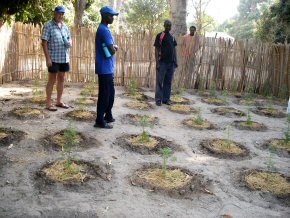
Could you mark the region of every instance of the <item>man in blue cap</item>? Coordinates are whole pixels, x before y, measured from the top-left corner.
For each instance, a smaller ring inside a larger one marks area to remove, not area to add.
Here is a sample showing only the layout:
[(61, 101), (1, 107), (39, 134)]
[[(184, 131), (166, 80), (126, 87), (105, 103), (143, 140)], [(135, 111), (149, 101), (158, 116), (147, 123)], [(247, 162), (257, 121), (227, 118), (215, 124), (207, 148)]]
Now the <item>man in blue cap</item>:
[[(50, 111), (55, 111), (57, 110), (56, 106), (67, 109), (68, 106), (62, 102), (62, 96), (64, 88), (64, 82), (65, 72), (68, 72), (70, 68), (69, 63), (69, 49), (72, 44), (70, 31), (63, 21), (64, 18), (65, 8), (64, 6), (57, 6), (54, 11), (54, 15), (53, 19), (45, 24), (41, 37), (42, 41), (42, 45), (46, 60), (46, 64), (48, 68), (49, 75), (48, 76), (48, 82), (46, 88), (46, 109)], [(54, 85), (57, 79), (57, 101), (55, 106), (53, 106), (51, 98)]]
[(114, 39), (110, 30), (107, 24), (112, 24), (114, 20), (114, 16), (117, 16), (119, 13), (109, 6), (103, 6), (100, 11), (102, 19), (100, 24), (96, 33), (95, 44), (96, 54), (95, 69), (95, 73), (98, 74), (99, 88), (98, 100), (97, 105), (97, 116), (96, 121), (94, 127), (109, 129), (114, 128), (108, 124), (115, 121), (112, 114), (112, 109), (114, 102), (115, 93), (114, 82), (114, 55), (118, 48), (115, 44)]

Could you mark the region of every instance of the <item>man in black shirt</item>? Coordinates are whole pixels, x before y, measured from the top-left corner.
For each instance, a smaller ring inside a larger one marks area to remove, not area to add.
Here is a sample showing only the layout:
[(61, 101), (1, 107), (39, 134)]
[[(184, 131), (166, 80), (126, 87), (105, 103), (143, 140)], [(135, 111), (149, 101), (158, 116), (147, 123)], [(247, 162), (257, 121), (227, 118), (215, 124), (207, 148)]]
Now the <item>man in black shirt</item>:
[(177, 46), (177, 42), (173, 36), (170, 32), (172, 24), (170, 20), (165, 20), (164, 25), (165, 30), (157, 35), (154, 44), (155, 48), (156, 70), (156, 80), (155, 101), (157, 106), (161, 106), (162, 102), (164, 104), (170, 105), (171, 86), (174, 72), (177, 65), (176, 51), (175, 47)]

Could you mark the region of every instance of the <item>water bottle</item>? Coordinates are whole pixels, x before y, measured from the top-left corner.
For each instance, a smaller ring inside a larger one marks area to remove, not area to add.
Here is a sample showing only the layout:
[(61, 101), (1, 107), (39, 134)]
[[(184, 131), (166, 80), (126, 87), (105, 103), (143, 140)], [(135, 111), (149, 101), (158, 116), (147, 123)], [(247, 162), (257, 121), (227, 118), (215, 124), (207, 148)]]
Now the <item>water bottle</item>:
[(108, 48), (105, 43), (102, 43), (103, 50), (105, 54), (105, 57), (109, 58), (110, 56), (111, 58), (111, 54)]
[(287, 110), (287, 114), (290, 114), (290, 97), (289, 97)]

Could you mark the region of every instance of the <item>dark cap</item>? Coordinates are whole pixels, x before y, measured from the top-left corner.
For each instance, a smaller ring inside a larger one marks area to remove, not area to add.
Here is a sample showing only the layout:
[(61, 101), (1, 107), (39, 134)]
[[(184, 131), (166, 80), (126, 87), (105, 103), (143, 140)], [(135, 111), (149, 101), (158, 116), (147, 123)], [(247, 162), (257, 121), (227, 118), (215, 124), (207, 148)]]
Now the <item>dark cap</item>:
[(118, 15), (119, 13), (119, 12), (114, 10), (111, 6), (105, 6), (100, 9), (100, 13), (103, 14), (108, 13), (114, 15)]
[(57, 6), (54, 11), (54, 12), (65, 13), (65, 9), (66, 10), (64, 6)]

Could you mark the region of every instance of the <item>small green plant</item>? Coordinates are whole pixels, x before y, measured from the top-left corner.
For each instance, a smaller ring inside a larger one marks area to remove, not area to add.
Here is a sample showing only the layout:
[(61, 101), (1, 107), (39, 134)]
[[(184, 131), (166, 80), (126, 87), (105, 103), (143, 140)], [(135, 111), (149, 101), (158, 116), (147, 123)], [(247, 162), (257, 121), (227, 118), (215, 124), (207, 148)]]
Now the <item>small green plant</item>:
[(138, 87), (139, 89), (138, 84), (138, 82), (136, 78), (133, 78), (129, 80), (129, 85), (127, 86), (128, 92), (129, 95), (132, 96), (136, 96), (138, 92)]
[(160, 154), (163, 160), (162, 165), (162, 172), (164, 177), (166, 177), (167, 173), (167, 163), (170, 157), (172, 161), (176, 161), (176, 157), (171, 156), (173, 155), (172, 149), (168, 147), (164, 147), (166, 148), (161, 148), (160, 150)]
[(197, 114), (195, 118), (195, 120), (194, 120), (197, 125), (202, 125), (204, 122), (204, 120), (202, 116), (202, 109), (200, 106), (197, 110)]
[(283, 140), (286, 145), (289, 143), (290, 139), (290, 114), (288, 114), (287, 117), (287, 126), (284, 130), (284, 140)]
[(32, 90), (32, 94), (33, 96), (37, 96), (41, 94), (42, 92), (40, 89), (40, 82), (38, 78), (35, 78), (34, 81)]
[(72, 161), (71, 152), (72, 146), (73, 146), (78, 143), (79, 143), (79, 137), (77, 132), (74, 127), (70, 124), (69, 123), (69, 127), (64, 130), (64, 144), (60, 145), (62, 146), (62, 152), (63, 156), (65, 159), (69, 167), (70, 164), (71, 166)]
[(277, 168), (275, 163), (272, 158), (272, 152), (269, 157), (267, 159), (265, 163), (267, 165), (267, 169), (270, 171), (274, 171), (273, 172), (277, 171)]
[(268, 96), (267, 99), (267, 108), (272, 109), (273, 109), (273, 103), (274, 105), (273, 98), (270, 96)]
[(87, 88), (87, 90), (89, 95), (92, 96), (94, 95), (96, 89), (96, 85), (95, 81), (92, 80), (92, 82), (91, 80)]
[(250, 114), (250, 110), (248, 107), (247, 112), (247, 118), (246, 123), (247, 125), (251, 125), (253, 123), (252, 118)]
[(246, 99), (251, 99), (255, 96), (253, 96), (254, 92), (254, 88), (252, 84), (251, 84), (247, 87), (246, 91), (245, 95), (244, 95)]
[(173, 83), (172, 88), (171, 94), (174, 95), (180, 95), (184, 92), (184, 88), (183, 88), (179, 86), (175, 83)]
[(146, 127), (148, 127), (152, 128), (153, 127), (152, 123), (151, 125), (149, 121), (149, 117), (148, 115), (144, 115), (142, 116), (141, 117), (139, 123), (142, 128), (142, 132), (140, 136), (141, 136), (139, 142), (144, 143), (149, 142), (150, 138), (150, 136), (148, 132), (146, 131)]
[(212, 81), (212, 84), (211, 84), (209, 92), (211, 97), (216, 98), (217, 96), (216, 91), (216, 87), (217, 89), (215, 81)]
[(227, 149), (231, 148), (230, 147), (231, 141), (231, 126), (229, 125), (227, 125), (226, 128), (225, 132), (226, 131), (227, 138), (223, 141), (222, 146), (222, 148)]

